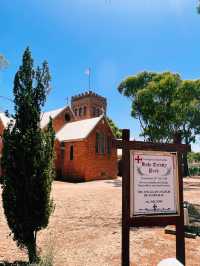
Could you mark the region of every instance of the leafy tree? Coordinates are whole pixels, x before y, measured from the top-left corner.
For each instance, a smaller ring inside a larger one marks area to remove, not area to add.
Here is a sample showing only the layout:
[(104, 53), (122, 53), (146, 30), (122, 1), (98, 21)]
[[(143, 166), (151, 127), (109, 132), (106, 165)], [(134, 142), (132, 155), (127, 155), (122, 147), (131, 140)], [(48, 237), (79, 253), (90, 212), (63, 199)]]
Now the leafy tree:
[(162, 74), (158, 74), (151, 72), (142, 72), (135, 76), (128, 77), (128, 78), (121, 82), (118, 88), (119, 92), (125, 96), (131, 99), (132, 103), (132, 107), (131, 114), (133, 118), (139, 119), (142, 130), (142, 134), (147, 140), (157, 142), (169, 142), (172, 138), (171, 133), (169, 136), (169, 131), (171, 124), (171, 122), (174, 118), (174, 113), (171, 107), (172, 106), (175, 90), (180, 82), (180, 77), (167, 72)]
[(191, 162), (200, 162), (200, 152), (190, 152), (188, 155), (188, 161)]
[(52, 121), (50, 121), (46, 130), (42, 131), (40, 127), (40, 119), (41, 109), (45, 102), (47, 93), (49, 88), (50, 76), (47, 62), (44, 62), (41, 68), (34, 69), (30, 50), (27, 48), (24, 53), (22, 65), (20, 67), (15, 76), (13, 89), (14, 97), (15, 113), (13, 117), (16, 121), (10, 123), (3, 136), (3, 145), (2, 168), (4, 173), (2, 186), (3, 190), (2, 194), (4, 211), (6, 218), (14, 239), (20, 248), (27, 248), (30, 262), (36, 262), (39, 260), (36, 247), (36, 240), (37, 232), (48, 225), (49, 218), (53, 208), (53, 202), (50, 196), (51, 186), (54, 176), (53, 161), (54, 147), (54, 132), (52, 126)]
[[(157, 142), (172, 142), (179, 133), (183, 142), (187, 144), (195, 141), (196, 135), (200, 133), (200, 80), (192, 81), (183, 81), (179, 74), (175, 74), (168, 72), (161, 73), (147, 72), (142, 72), (137, 75), (129, 77), (122, 81), (118, 88), (119, 92), (132, 100), (132, 111), (131, 113), (133, 117), (139, 119), (142, 130), (142, 134), (146, 140)], [(185, 171), (187, 172), (188, 167), (186, 162), (187, 158), (185, 154), (184, 158), (185, 162)]]
[(1, 70), (8, 66), (8, 62), (5, 57), (1, 54), (0, 55), (0, 70)]
[(112, 131), (116, 138), (122, 138), (122, 130), (118, 128), (111, 118), (107, 117), (107, 120), (112, 130)]
[(197, 9), (197, 11), (200, 15), (200, 0), (198, 2)]
[[(177, 89), (177, 93), (176, 97), (174, 101), (174, 112), (176, 112), (175, 121), (174, 121), (179, 131), (180, 133), (181, 131), (182, 138), (185, 144), (189, 144), (196, 141), (196, 137), (200, 132), (200, 80), (195, 80), (197, 81), (182, 81), (182, 82), (181, 86)], [(185, 175), (189, 175), (187, 160), (187, 154), (183, 154), (184, 169)]]

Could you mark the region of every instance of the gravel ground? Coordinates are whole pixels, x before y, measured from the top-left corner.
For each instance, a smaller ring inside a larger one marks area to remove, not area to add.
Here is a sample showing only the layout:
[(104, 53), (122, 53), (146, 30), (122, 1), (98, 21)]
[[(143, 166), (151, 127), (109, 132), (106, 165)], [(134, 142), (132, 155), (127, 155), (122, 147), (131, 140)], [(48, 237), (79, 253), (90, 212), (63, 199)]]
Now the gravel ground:
[[(60, 182), (54, 182), (53, 187), (53, 195), (56, 206), (54, 213), (51, 218), (48, 228), (38, 233), (38, 245), (43, 254), (53, 249), (55, 266), (120, 266), (121, 248), (121, 179), (116, 180), (98, 181), (75, 184)], [(130, 245), (132, 266), (156, 266), (161, 259), (175, 256), (175, 236), (171, 235), (166, 235), (163, 228), (142, 228), (135, 230), (131, 230), (131, 247)], [(9, 235), (9, 230), (4, 216), (0, 196), (0, 261), (7, 261), (11, 263), (14, 261), (27, 261), (27, 256), (25, 252), (18, 249)], [(200, 266), (200, 237), (195, 239), (186, 239), (186, 266)], [(190, 179), (185, 179), (185, 186), (184, 199), (192, 203), (200, 204), (200, 179)]]

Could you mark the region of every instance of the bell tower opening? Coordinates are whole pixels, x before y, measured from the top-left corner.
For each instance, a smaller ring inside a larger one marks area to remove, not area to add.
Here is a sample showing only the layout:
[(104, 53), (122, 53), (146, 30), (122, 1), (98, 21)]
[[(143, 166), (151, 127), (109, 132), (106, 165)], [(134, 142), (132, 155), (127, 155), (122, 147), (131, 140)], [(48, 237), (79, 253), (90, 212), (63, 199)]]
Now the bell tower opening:
[(79, 120), (91, 118), (100, 116), (103, 114), (105, 114), (106, 116), (107, 102), (106, 98), (99, 95), (98, 94), (91, 91), (89, 91), (72, 97), (71, 102), (71, 107), (75, 115), (75, 120)]

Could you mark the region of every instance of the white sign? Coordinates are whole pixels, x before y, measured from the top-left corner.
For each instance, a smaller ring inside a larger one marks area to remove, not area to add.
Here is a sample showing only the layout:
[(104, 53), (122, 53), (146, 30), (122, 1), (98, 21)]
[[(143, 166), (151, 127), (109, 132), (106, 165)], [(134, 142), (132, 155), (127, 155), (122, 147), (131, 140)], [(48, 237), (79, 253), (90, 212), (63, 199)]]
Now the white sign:
[(130, 151), (130, 163), (131, 169), (130, 174), (131, 196), (131, 216), (142, 215), (159, 215), (168, 214), (177, 215), (179, 211), (178, 204), (178, 184), (177, 161), (177, 155), (167, 152), (141, 151)]

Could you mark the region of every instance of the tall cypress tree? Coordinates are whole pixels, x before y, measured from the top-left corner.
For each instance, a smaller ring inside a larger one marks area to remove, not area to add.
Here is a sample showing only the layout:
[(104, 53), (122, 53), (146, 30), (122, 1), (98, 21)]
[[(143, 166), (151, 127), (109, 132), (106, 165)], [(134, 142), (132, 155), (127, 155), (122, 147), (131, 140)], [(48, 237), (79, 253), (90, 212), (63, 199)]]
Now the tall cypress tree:
[(19, 247), (27, 249), (30, 262), (38, 262), (36, 243), (37, 232), (48, 225), (49, 218), (53, 208), (53, 202), (50, 195), (52, 182), (54, 177), (53, 159), (54, 155), (54, 133), (51, 120), (45, 130), (41, 130), (40, 125), (41, 109), (44, 105), (50, 85), (50, 76), (47, 62), (44, 62), (41, 68), (34, 69), (30, 50), (27, 48), (24, 53), (22, 64), (17, 72), (15, 76), (13, 94), (14, 92), (14, 101), (15, 113), (13, 116), (13, 120), (5, 131), (3, 137), (3, 144), (2, 167), (4, 175), (3, 178), (3, 191), (2, 195), (3, 199), (3, 205), (6, 218), (14, 239)]

